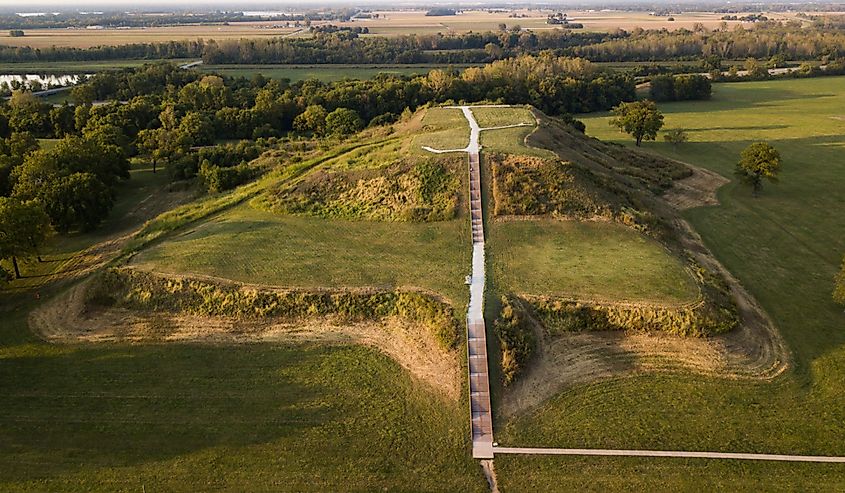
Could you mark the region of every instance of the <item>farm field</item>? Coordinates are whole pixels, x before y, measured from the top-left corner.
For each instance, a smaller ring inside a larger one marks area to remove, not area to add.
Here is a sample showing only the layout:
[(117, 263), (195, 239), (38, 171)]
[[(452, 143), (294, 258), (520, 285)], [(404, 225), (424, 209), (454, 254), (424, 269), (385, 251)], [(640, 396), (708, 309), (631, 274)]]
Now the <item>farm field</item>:
[[(610, 31), (620, 28), (629, 30), (638, 27), (646, 29), (690, 29), (698, 22), (712, 29), (720, 25), (722, 14), (706, 12), (687, 12), (673, 15), (675, 21), (667, 21), (668, 16), (654, 16), (647, 12), (613, 11), (576, 11), (565, 9), (556, 10), (532, 9), (516, 9), (511, 11), (464, 10), (461, 14), (453, 16), (426, 16), (424, 11), (377, 11), (379, 19), (349, 21), (336, 24), (348, 26), (367, 26), (372, 35), (397, 35), (419, 33), (456, 32), (498, 30), (498, 25), (504, 23), (510, 28), (517, 25), (524, 29), (535, 30), (561, 29), (546, 23), (547, 16), (558, 11), (566, 12), (570, 21), (584, 24), (584, 30), (593, 31)], [(776, 14), (766, 14), (777, 19), (795, 18), (793, 14)], [(742, 24), (736, 21), (728, 21), (729, 25)]]
[[(845, 98), (840, 78), (815, 79), (715, 85), (713, 101), (661, 104), (668, 128), (687, 128), (691, 142), (674, 148), (663, 141), (644, 144), (646, 149), (708, 168), (730, 178), (740, 150), (753, 141), (767, 140), (780, 150), (785, 162), (780, 185), (766, 185), (761, 198), (752, 198), (749, 189), (730, 183), (719, 190), (720, 206), (694, 209), (685, 213), (707, 244), (768, 311), (792, 351), (794, 368), (771, 383), (740, 382), (692, 376), (644, 375), (571, 388), (531, 412), (506, 423), (498, 437), (501, 444), (518, 445), (845, 455), (845, 403), (841, 389), (845, 383), (845, 317), (831, 300), (832, 279), (845, 248), (845, 216), (829, 212), (842, 210), (845, 185), (845, 164), (841, 157), (845, 135), (841, 121)], [(567, 490), (558, 480), (583, 478), (585, 469), (598, 479), (594, 488), (645, 490), (650, 485), (675, 485), (680, 490), (699, 490), (701, 485), (737, 484), (739, 490), (807, 490), (821, 485), (835, 491), (845, 480), (845, 469), (840, 465), (759, 465), (749, 463), (612, 459), (522, 458), (508, 457), (496, 460), (502, 486), (518, 490), (534, 487)], [(582, 115), (589, 135), (633, 145), (608, 126), (606, 115)], [(638, 474), (618, 474), (626, 469)]]
[(33, 48), (66, 47), (86, 48), (98, 46), (111, 46), (141, 43), (163, 43), (180, 40), (212, 39), (216, 40), (271, 37), (292, 34), (300, 30), (296, 28), (272, 28), (270, 23), (261, 24), (251, 23), (233, 23), (229, 25), (188, 25), (124, 29), (102, 29), (98, 30), (78, 29), (27, 29), (24, 37), (11, 37), (7, 31), (0, 34), (0, 45), (15, 46), (28, 46)]
[[(6, 32), (0, 33), (0, 45), (42, 48), (55, 46), (85, 48), (97, 46), (112, 46), (139, 43), (166, 42), (176, 40), (214, 39), (219, 40), (284, 36), (308, 36), (307, 30), (294, 27), (280, 27), (279, 22), (270, 19), (224, 24), (201, 25), (197, 24), (175, 26), (121, 29), (27, 29), (24, 37), (12, 37)], [(426, 16), (424, 10), (375, 11), (380, 15), (377, 19), (358, 19), (345, 22), (315, 22), (314, 25), (329, 24), (348, 27), (367, 27), (371, 36), (392, 36), (416, 34), (458, 33), (492, 31), (498, 30), (500, 24), (535, 31), (562, 29), (546, 23), (547, 16), (559, 10), (515, 9), (506, 11), (466, 10), (456, 16)], [(603, 32), (621, 29), (631, 30), (638, 27), (646, 29), (692, 29), (697, 22), (712, 30), (720, 25), (722, 14), (707, 12), (688, 12), (673, 14), (675, 21), (669, 21), (667, 16), (654, 16), (647, 12), (617, 11), (610, 10), (594, 11), (580, 11), (564, 10), (571, 21), (584, 24), (584, 30)], [(795, 13), (765, 13), (774, 20), (796, 20)], [(729, 27), (740, 25), (751, 28), (752, 24), (727, 20)]]

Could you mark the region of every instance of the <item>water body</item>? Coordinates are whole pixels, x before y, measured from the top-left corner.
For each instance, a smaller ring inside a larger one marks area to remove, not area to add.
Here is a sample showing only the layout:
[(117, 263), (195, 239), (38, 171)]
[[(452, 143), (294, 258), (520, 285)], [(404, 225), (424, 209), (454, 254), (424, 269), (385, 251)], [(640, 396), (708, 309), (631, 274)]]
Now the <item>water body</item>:
[(71, 74), (65, 75), (49, 75), (27, 74), (22, 75), (18, 74), (0, 74), (0, 87), (7, 86), (12, 87), (18, 84), (24, 84), (28, 87), (32, 87), (33, 83), (40, 83), (42, 89), (46, 89), (49, 87), (61, 87), (70, 85), (74, 85), (84, 80), (88, 75)]

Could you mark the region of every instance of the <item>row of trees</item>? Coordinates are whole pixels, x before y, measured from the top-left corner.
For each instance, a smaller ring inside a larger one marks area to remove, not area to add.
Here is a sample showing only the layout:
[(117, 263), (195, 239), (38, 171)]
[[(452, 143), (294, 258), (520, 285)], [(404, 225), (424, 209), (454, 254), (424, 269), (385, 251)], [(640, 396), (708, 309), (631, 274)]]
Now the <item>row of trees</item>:
[(727, 59), (767, 59), (778, 55), (791, 60), (809, 60), (827, 56), (835, 58), (845, 56), (845, 32), (835, 29), (775, 23), (762, 23), (750, 31), (743, 28), (708, 30), (702, 26), (696, 29), (615, 31), (608, 33), (574, 32), (570, 30), (530, 31), (508, 31), (456, 34), (422, 34), (391, 37), (376, 36), (360, 37), (352, 31), (318, 32), (312, 37), (273, 37), (233, 40), (192, 40), (96, 47), (85, 49), (57, 47), (39, 48), (0, 46), (0, 62), (79, 60), (176, 58), (201, 58), (207, 63), (320, 63), (395, 64), (418, 63), (482, 63), (551, 49), (557, 55), (584, 57), (594, 61), (630, 61), (693, 60), (711, 56)]
[(669, 101), (692, 100), (701, 100), (710, 99), (712, 92), (712, 85), (710, 79), (705, 76), (693, 74), (676, 76), (668, 75), (661, 75), (653, 77), (650, 82), (650, 95), (651, 99), (658, 102)]
[[(328, 83), (312, 80), (294, 84), (257, 77), (253, 79), (228, 79), (177, 69), (168, 64), (151, 65), (139, 70), (101, 73), (71, 92), (78, 105), (51, 106), (25, 92), (16, 93), (8, 104), (0, 106), (0, 134), (28, 132), (40, 138), (61, 138), (68, 134), (81, 132), (89, 124), (109, 123), (118, 128), (133, 142), (143, 130), (141, 146), (149, 149), (160, 148), (166, 154), (169, 148), (207, 145), (217, 139), (273, 137), (295, 129), (294, 120), (310, 106), (319, 105), (329, 113), (341, 108), (354, 109), (365, 125), (392, 121), (407, 108), (414, 109), (429, 102), (498, 100), (514, 104), (531, 103), (551, 115), (602, 110), (634, 97), (634, 81), (625, 75), (600, 70), (585, 60), (561, 58), (545, 54), (537, 57), (527, 56), (463, 70), (434, 70), (422, 77), (385, 76), (370, 80), (350, 80)], [(123, 103), (92, 106), (88, 104), (98, 100), (117, 100)]]
[(747, 30), (740, 26), (731, 31), (727, 30), (710, 31), (703, 28), (693, 31), (681, 29), (675, 31), (661, 30), (635, 30), (627, 35), (593, 44), (580, 46), (573, 49), (571, 54), (595, 61), (642, 61), (665, 60), (691, 60), (714, 55), (723, 59), (745, 59), (751, 57), (759, 59), (768, 59), (779, 54), (790, 60), (809, 60), (827, 56), (835, 58), (845, 56), (845, 32), (820, 28), (804, 28), (799, 25), (766, 23)]

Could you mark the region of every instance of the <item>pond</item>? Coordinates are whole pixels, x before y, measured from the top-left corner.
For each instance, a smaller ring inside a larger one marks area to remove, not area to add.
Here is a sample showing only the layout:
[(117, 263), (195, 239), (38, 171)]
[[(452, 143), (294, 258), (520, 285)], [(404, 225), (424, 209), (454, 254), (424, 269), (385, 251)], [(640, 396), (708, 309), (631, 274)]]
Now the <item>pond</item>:
[(71, 74), (65, 75), (49, 75), (27, 74), (22, 75), (18, 74), (0, 74), (0, 92), (8, 88), (15, 89), (19, 88), (21, 84), (25, 84), (29, 88), (36, 90), (40, 90), (47, 89), (51, 87), (61, 87), (70, 85), (74, 85), (84, 80), (88, 75)]

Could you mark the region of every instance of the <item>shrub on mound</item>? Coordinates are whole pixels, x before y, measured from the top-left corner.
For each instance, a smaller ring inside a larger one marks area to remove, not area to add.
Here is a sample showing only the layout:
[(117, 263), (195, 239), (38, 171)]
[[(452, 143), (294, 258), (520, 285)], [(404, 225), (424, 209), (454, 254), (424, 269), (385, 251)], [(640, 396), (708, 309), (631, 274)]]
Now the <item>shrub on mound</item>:
[(524, 371), (534, 351), (536, 341), (530, 326), (530, 320), (521, 300), (511, 296), (503, 296), (501, 300), (502, 310), (499, 317), (494, 324), (494, 329), (499, 342), (502, 353), (501, 368), (505, 385), (512, 383), (519, 374)]
[(279, 212), (351, 219), (428, 222), (453, 219), (457, 212), (462, 183), (448, 160), (431, 159), (412, 163), (395, 163), (382, 168), (353, 171), (321, 170), (313, 172), (302, 180), (279, 189), (269, 200), (272, 209)]
[(736, 313), (728, 308), (720, 307), (703, 301), (693, 305), (673, 307), (624, 305), (585, 302), (571, 299), (533, 298), (528, 301), (536, 315), (551, 335), (567, 332), (609, 330), (660, 331), (682, 336), (702, 337), (727, 332), (736, 327), (738, 323)]
[(599, 176), (575, 164), (559, 160), (525, 156), (501, 156), (495, 155), (491, 157), (493, 178), (494, 215), (502, 216), (548, 215), (570, 219), (588, 220), (597, 218), (615, 221), (644, 232), (653, 232), (657, 222), (655, 216), (647, 211), (637, 196), (617, 182), (606, 176)]
[(180, 312), (198, 315), (249, 318), (274, 317), (292, 319), (320, 316), (335, 316), (350, 321), (376, 320), (385, 317), (396, 316), (424, 324), (444, 348), (449, 349), (458, 345), (459, 324), (450, 305), (424, 293), (409, 291), (359, 291), (288, 289), (264, 289), (217, 281), (177, 278), (129, 269), (109, 269), (99, 275), (88, 292), (88, 302), (103, 306), (112, 306), (137, 310)]

